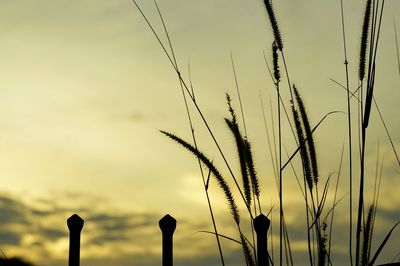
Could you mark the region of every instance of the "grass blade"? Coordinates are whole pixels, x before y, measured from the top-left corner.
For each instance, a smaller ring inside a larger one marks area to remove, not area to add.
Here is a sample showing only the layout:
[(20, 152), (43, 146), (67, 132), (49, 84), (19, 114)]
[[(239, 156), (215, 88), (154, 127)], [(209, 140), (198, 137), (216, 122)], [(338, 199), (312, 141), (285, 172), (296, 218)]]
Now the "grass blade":
[(386, 236), (379, 247), (371, 260), (368, 265), (371, 266), (373, 266), (374, 263), (377, 258), (380, 254), (382, 250), (386, 244), (395, 228), (398, 226), (400, 222), (397, 222), (391, 229)]
[(393, 17), (394, 30), (395, 38), (396, 47), (397, 61), (398, 66), (399, 78), (400, 76), (400, 59), (399, 48), (398, 39), (397, 32), (396, 23)]

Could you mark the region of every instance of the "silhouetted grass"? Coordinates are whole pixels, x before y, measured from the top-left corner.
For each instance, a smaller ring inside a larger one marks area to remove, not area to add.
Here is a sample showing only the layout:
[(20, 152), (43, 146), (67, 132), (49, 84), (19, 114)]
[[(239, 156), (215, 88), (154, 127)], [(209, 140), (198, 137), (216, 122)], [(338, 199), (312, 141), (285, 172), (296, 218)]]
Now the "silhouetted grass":
[[(282, 187), (283, 170), (290, 163), (304, 199), (307, 239), (310, 265), (332, 265), (332, 241), (335, 210), (341, 199), (337, 200), (339, 181), (343, 159), (343, 149), (340, 158), (340, 164), (334, 192), (334, 198), (331, 208), (325, 211), (332, 173), (322, 180), (319, 171), (317, 150), (314, 139), (315, 131), (325, 118), (336, 111), (326, 114), (314, 127), (309, 118), (305, 102), (296, 86), (291, 84), (283, 50), (284, 45), (274, 9), (270, 0), (263, 1), (273, 34), (272, 55), (272, 70), (267, 66), (276, 90), (276, 116), (277, 126), (272, 126), (271, 130), (273, 137), (271, 142), (264, 107), (261, 99), (262, 110), (266, 132), (269, 152), (279, 195), (280, 230), (279, 249), (279, 266), (286, 259), (286, 265), (296, 265), (292, 258), (288, 228), (284, 220), (285, 215), (283, 206), (285, 194)], [(380, 175), (375, 176), (374, 200), (365, 216), (364, 211), (364, 195), (366, 138), (370, 117), (372, 102), (378, 107), (374, 99), (376, 60), (385, 0), (366, 0), (363, 24), (361, 31), (358, 75), (359, 85), (353, 92), (349, 85), (349, 79), (343, 0), (340, 1), (345, 65), (346, 83), (347, 99), (349, 159), (349, 242), (349, 259), (351, 265), (372, 265), (376, 260), (397, 225), (394, 225), (373, 255), (371, 251), (375, 218), (379, 197)], [(251, 219), (257, 214), (257, 208), (252, 209), (252, 204), (258, 204), (259, 213), (263, 212), (260, 201), (260, 187), (253, 156), (252, 147), (248, 138), (243, 107), (237, 80), (237, 74), (231, 53), (231, 61), (240, 107), (242, 121), (245, 134), (242, 134), (230, 97), (227, 97), (230, 116), (225, 121), (235, 141), (237, 158), (240, 167), (241, 185), (237, 180), (207, 120), (181, 75), (174, 56), (170, 55), (144, 14), (142, 13), (169, 59), (178, 76), (184, 93), (194, 105), (225, 163)], [(240, 226), (240, 219), (235, 199), (227, 182), (211, 161), (195, 146), (170, 133), (161, 132), (190, 151), (205, 166), (216, 179), (226, 198), (230, 212), (237, 226), (245, 260), (247, 265), (255, 265), (257, 261), (254, 248), (246, 238)], [(355, 96), (358, 111), (359, 129), (358, 133), (360, 153), (360, 183), (358, 188), (353, 188), (353, 156), (351, 104), (350, 99)], [(282, 150), (284, 146), (282, 135), (283, 122), (287, 122), (292, 131), (297, 148), (288, 158), (287, 163), (282, 163)], [(358, 192), (357, 219), (355, 240), (355, 248), (353, 251), (353, 230), (352, 211), (353, 189)], [(283, 100), (280, 90), (281, 85), (280, 60), (282, 63), (290, 94), (290, 101)], [(300, 155), (302, 168), (299, 176), (291, 161), (296, 155)], [(398, 162), (397, 153), (385, 123), (386, 132)], [(286, 121), (281, 120), (282, 109), (285, 114)], [(377, 107), (380, 118), (384, 122), (382, 114)], [(289, 102), (290, 110), (284, 106)], [(302, 177), (304, 186), (300, 181)]]

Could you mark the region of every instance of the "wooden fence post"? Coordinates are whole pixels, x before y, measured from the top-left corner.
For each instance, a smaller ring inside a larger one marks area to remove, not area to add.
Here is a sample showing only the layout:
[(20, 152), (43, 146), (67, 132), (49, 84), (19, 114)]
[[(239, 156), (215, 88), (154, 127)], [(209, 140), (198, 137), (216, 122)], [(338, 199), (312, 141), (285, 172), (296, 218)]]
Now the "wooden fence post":
[(176, 228), (176, 220), (171, 216), (167, 214), (159, 221), (159, 226), (162, 232), (162, 266), (173, 266), (173, 234)]
[(80, 262), (80, 244), (81, 232), (85, 221), (76, 214), (74, 214), (67, 220), (67, 224), (70, 232), (69, 256), (69, 266), (79, 266)]
[(254, 226), (257, 236), (257, 256), (258, 266), (269, 266), (269, 258), (267, 246), (267, 235), (270, 224), (270, 220), (265, 216), (261, 214), (255, 218), (254, 221)]

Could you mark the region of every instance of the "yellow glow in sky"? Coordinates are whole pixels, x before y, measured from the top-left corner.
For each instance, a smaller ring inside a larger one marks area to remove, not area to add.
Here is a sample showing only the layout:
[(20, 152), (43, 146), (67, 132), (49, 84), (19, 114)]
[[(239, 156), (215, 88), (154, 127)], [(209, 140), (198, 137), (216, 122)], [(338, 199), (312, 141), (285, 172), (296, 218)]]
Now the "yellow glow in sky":
[[(176, 237), (177, 265), (217, 265), (219, 261), (214, 237), (195, 232), (212, 229), (197, 162), (189, 153), (162, 135), (160, 129), (172, 132), (190, 141), (191, 137), (178, 80), (161, 48), (131, 1), (2, 0), (0, 4), (0, 189), (0, 249), (9, 254), (25, 256), (39, 265), (64, 265), (67, 255), (65, 219), (76, 212), (88, 221), (84, 232), (82, 257), (87, 265), (155, 265), (160, 263), (160, 243), (157, 220), (167, 213), (173, 214), (181, 223)], [(202, 1), (160, 0), (159, 5), (166, 21), (184, 79), (189, 82), (188, 63), (197, 100), (235, 171), (239, 173), (234, 142), (222, 118), (229, 116), (225, 100), (225, 92), (231, 93), (237, 113), (239, 108), (229, 54), (233, 54), (245, 113), (249, 139), (253, 145), (256, 166), (261, 180), (264, 213), (274, 206), (273, 215), (278, 222), (278, 197), (268, 150), (259, 96), (263, 99), (267, 115), (267, 123), (271, 123), (271, 98), (275, 109), (275, 91), (264, 62), (263, 51), (270, 62), (270, 49), (273, 37), (262, 1), (206, 0)], [(329, 79), (345, 84), (343, 49), (340, 15), (340, 1), (297, 1), (281, 0), (274, 3), (285, 46), (285, 54), (292, 80), (301, 91), (313, 125), (329, 111), (347, 111), (346, 91)], [(400, 29), (400, 1), (387, 1), (383, 22), (377, 65), (375, 96), (397, 149), (399, 145), (398, 103), (400, 99), (400, 83), (393, 24), (394, 19)], [(382, 209), (377, 214), (376, 244), (383, 239), (385, 232), (400, 218), (398, 189), (400, 169), (377, 113), (373, 108), (366, 160), (368, 180), (366, 186), (372, 187), (379, 141), (380, 161), (384, 161), (380, 205)], [(337, 113), (321, 125), (315, 135), (321, 175), (325, 178), (338, 169), (342, 144), (347, 142), (347, 115)], [(285, 182), (287, 221), (292, 227), (294, 253), (303, 259), (294, 265), (307, 265), (302, 256), (304, 249), (303, 218), (304, 203), (291, 169), (287, 169)], [(351, 89), (357, 86), (358, 60), (364, 1), (345, 1), (346, 30)], [(218, 152), (194, 108), (190, 103), (199, 146), (224, 174), (228, 173)], [(222, 233), (237, 236), (223, 197), (213, 179), (210, 188), (218, 223), (222, 225)], [(348, 163), (344, 163), (338, 197), (344, 198), (337, 211), (340, 217), (348, 216)], [(152, 1), (140, 1), (141, 7), (166, 42), (157, 12)], [(233, 258), (229, 265), (241, 265), (236, 244), (224, 241), (226, 256)], [(283, 137), (289, 154), (296, 148), (288, 127), (284, 124)], [(347, 234), (346, 219), (338, 219), (337, 230)], [(337, 259), (347, 253), (337, 238)], [(390, 247), (382, 257), (393, 258), (397, 251)], [(286, 87), (283, 91), (284, 102), (290, 106)], [(396, 232), (391, 243), (393, 247), (400, 243)], [(354, 145), (355, 152), (353, 161), (358, 164), (358, 146)], [(300, 174), (301, 169), (298, 158), (294, 166)], [(356, 111), (353, 112), (354, 129), (356, 133)], [(277, 226), (272, 234), (278, 239)], [(331, 205), (333, 192), (327, 196)], [(349, 162), (346, 152), (343, 161)], [(367, 191), (369, 201), (372, 192)]]

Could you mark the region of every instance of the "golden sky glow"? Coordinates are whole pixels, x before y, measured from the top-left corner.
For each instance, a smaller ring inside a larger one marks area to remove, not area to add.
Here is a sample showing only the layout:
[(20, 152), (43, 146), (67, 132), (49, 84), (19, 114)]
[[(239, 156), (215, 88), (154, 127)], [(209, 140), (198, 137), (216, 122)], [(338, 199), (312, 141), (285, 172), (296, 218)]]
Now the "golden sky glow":
[[(21, 1), (1, 0), (0, 5), (0, 180), (0, 248), (8, 254), (25, 256), (39, 265), (64, 265), (67, 258), (66, 218), (76, 212), (88, 219), (84, 232), (82, 255), (86, 266), (119, 265), (160, 265), (160, 246), (158, 219), (168, 212), (177, 217), (179, 230), (176, 236), (177, 265), (218, 265), (218, 256), (214, 238), (197, 232), (212, 229), (196, 160), (183, 149), (159, 133), (159, 129), (170, 131), (188, 140), (190, 133), (177, 77), (154, 37), (132, 2), (119, 0), (73, 1), (61, 0)], [(236, 149), (223, 120), (229, 115), (225, 102), (225, 92), (232, 94), (234, 107), (239, 111), (229, 53), (233, 52), (250, 139), (253, 144), (257, 168), (261, 178), (264, 212), (279, 204), (268, 151), (259, 97), (262, 96), (270, 123), (270, 97), (274, 99), (274, 88), (265, 66), (263, 54), (270, 60), (270, 49), (273, 39), (262, 1), (206, 0), (202, 1), (160, 0), (159, 4), (167, 24), (184, 78), (188, 80), (188, 62), (197, 99), (224, 150), (228, 153)], [(274, 5), (285, 45), (285, 54), (292, 80), (300, 89), (314, 124), (329, 111), (346, 111), (346, 92), (329, 78), (345, 83), (339, 1), (281, 0)], [(393, 24), (394, 19), (400, 28), (400, 1), (387, 0), (377, 63), (376, 98), (393, 138), (395, 146), (399, 151), (400, 125), (398, 111), (400, 96), (400, 83)], [(382, 186), (376, 233), (378, 243), (387, 231), (400, 217), (398, 189), (400, 185), (400, 170), (378, 116), (373, 109), (366, 159), (368, 175), (373, 178), (379, 140), (380, 160), (384, 160)], [(345, 114), (338, 114), (329, 118), (318, 130), (316, 140), (322, 176), (326, 176), (338, 169), (341, 147), (347, 136)], [(346, 30), (349, 58), (350, 84), (353, 89), (357, 84), (358, 59), (364, 1), (345, 1)], [(303, 205), (300, 192), (290, 169), (285, 180), (287, 221), (293, 228), (295, 254), (301, 257), (306, 247), (301, 224)], [(201, 121), (191, 105), (200, 146), (223, 172), (227, 171)], [(222, 233), (236, 235), (223, 198), (214, 182), (210, 188), (219, 224), (226, 225)], [(164, 40), (161, 25), (153, 1), (138, 1)], [(340, 235), (346, 235), (347, 200), (343, 200), (337, 225)], [(226, 254), (237, 261), (228, 265), (240, 265), (242, 258), (235, 253), (235, 244), (224, 242)], [(293, 137), (284, 125), (284, 140), (289, 153), (295, 148)], [(349, 188), (345, 175), (338, 194), (346, 199)], [(338, 237), (336, 257), (346, 254)], [(393, 258), (398, 250), (390, 247), (383, 256)], [(398, 231), (391, 241), (393, 247), (400, 244)], [(237, 171), (236, 154), (227, 155)], [(342, 171), (346, 172), (349, 166), (346, 162)], [(301, 167), (297, 160), (294, 167)]]

